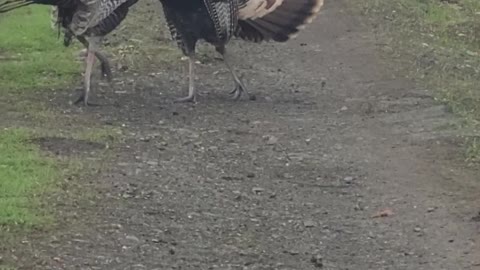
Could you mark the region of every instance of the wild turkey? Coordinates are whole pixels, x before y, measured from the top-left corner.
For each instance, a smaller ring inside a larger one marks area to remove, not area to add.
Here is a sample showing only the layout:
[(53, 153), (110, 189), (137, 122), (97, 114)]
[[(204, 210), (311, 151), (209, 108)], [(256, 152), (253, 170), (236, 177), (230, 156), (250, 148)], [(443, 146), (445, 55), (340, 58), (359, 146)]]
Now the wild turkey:
[(84, 92), (75, 103), (83, 102), (86, 106), (90, 104), (88, 101), (90, 90), (92, 68), (96, 57), (101, 63), (102, 74), (110, 80), (111, 78), (111, 72), (110, 65), (108, 60), (99, 49), (103, 37), (115, 29), (125, 18), (131, 6), (138, 2), (138, 0), (8, 0), (0, 3), (0, 13), (4, 13), (14, 9), (33, 4), (37, 4), (50, 5), (56, 7), (51, 12), (57, 12), (57, 21), (59, 29), (63, 27), (64, 37), (64, 45), (69, 46), (74, 38), (78, 39), (87, 49), (85, 74), (84, 75)]
[(188, 96), (177, 100), (177, 102), (195, 102), (196, 98), (194, 79), (195, 48), (198, 40), (202, 39), (213, 45), (222, 56), (233, 77), (235, 87), (232, 93), (234, 99), (238, 99), (244, 91), (248, 96), (247, 88), (236, 74), (231, 65), (230, 60), (225, 48), (226, 45), (232, 37), (238, 37), (244, 40), (255, 42), (268, 41), (286, 42), (291, 38), (317, 15), (323, 5), (323, 0), (161, 0), (166, 20), (173, 38), (184, 53), (189, 59), (189, 92)]

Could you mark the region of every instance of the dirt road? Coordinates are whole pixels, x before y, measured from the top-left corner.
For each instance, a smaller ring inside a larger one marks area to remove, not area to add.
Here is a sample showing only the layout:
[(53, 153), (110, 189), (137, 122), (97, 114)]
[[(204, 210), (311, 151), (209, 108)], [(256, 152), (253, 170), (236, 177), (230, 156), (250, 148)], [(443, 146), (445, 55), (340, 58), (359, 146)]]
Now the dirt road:
[[(354, 269), (441, 270), (480, 269), (479, 229), (480, 191), (479, 172), (463, 166), (460, 140), (449, 127), (457, 120), (433, 100), (430, 93), (392, 71), (377, 54), (374, 35), (346, 10), (345, 1), (328, 1), (320, 17), (295, 40), (287, 44), (254, 45), (236, 41), (232, 46), (240, 69), (257, 100), (234, 102), (227, 99), (231, 87), (229, 74), (221, 62), (214, 60), (199, 66), (199, 104), (171, 104), (173, 99), (187, 93), (183, 70), (160, 67), (156, 74), (130, 74), (130, 83), (115, 93), (107, 88), (97, 93), (99, 101), (115, 104), (85, 109), (73, 109), (64, 103), (71, 98), (64, 92), (57, 93), (49, 104), (63, 107), (76, 117), (120, 127), (125, 135), (125, 141), (116, 145), (112, 150), (111, 164), (88, 183), (95, 183), (97, 200), (87, 208), (64, 209), (65, 213), (78, 215), (78, 224), (55, 232), (47, 238), (32, 241), (31, 249), (38, 260), (23, 260), (26, 269)], [(384, 208), (392, 211), (388, 217), (372, 218)], [(64, 145), (69, 148), (82, 146)]]

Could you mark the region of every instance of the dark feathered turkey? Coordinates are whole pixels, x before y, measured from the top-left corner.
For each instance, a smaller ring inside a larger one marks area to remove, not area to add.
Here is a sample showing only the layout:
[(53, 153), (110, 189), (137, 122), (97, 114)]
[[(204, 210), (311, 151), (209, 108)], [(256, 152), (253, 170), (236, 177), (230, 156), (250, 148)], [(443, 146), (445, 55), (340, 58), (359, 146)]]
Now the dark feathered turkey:
[(111, 76), (110, 66), (107, 58), (103, 55), (99, 49), (103, 37), (115, 29), (126, 17), (131, 6), (138, 2), (138, 0), (8, 0), (0, 3), (0, 14), (14, 9), (33, 4), (41, 4), (54, 6), (57, 13), (57, 25), (62, 28), (64, 33), (64, 43), (66, 47), (71, 43), (73, 38), (77, 38), (87, 49), (86, 66), (84, 78), (85, 85), (84, 92), (76, 102), (77, 103), (83, 101), (85, 105), (88, 105), (88, 98), (90, 90), (90, 85), (92, 68), (96, 57), (101, 62), (102, 74), (110, 80)]
[(194, 70), (195, 47), (198, 40), (204, 40), (213, 45), (222, 56), (233, 77), (235, 83), (234, 98), (238, 99), (243, 92), (248, 93), (243, 83), (238, 77), (231, 66), (225, 47), (232, 37), (238, 37), (248, 41), (257, 42), (273, 40), (279, 42), (284, 42), (290, 39), (316, 16), (323, 5), (323, 0), (161, 0), (167, 23), (173, 38), (185, 55), (189, 57), (190, 80), (189, 85), (189, 95), (177, 101), (195, 101)]

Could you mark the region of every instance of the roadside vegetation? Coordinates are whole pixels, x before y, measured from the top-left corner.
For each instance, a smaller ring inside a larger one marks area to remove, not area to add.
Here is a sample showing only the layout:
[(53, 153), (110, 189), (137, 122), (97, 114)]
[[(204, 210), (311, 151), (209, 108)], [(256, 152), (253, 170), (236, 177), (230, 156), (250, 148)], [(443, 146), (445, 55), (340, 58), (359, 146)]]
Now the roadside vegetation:
[(359, 7), (370, 21), (370, 25), (377, 28), (382, 40), (382, 47), (387, 54), (397, 62), (402, 62), (409, 76), (423, 84), (434, 92), (438, 100), (445, 103), (456, 114), (462, 117), (463, 121), (460, 128), (465, 131), (463, 135), (467, 143), (466, 152), (466, 158), (469, 163), (474, 164), (480, 161), (480, 17), (480, 1), (476, 0), (400, 0), (394, 1), (372, 0), (351, 1), (352, 5)]
[(52, 187), (55, 180), (58, 179), (60, 173), (53, 159), (43, 157), (38, 148), (32, 144), (28, 143), (30, 133), (26, 130), (17, 129), (7, 130), (0, 132), (0, 226), (7, 231), (12, 225), (29, 227), (42, 224), (49, 222), (50, 216), (40, 206), (40, 199), (42, 194), (49, 191)]
[[(89, 165), (87, 161), (77, 157), (60, 158), (44, 151), (35, 140), (44, 137), (59, 137), (74, 140), (85, 140), (91, 142), (110, 142), (119, 133), (116, 129), (93, 125), (81, 119), (72, 119), (44, 104), (35, 97), (53, 89), (65, 89), (69, 92), (81, 73), (81, 66), (74, 56), (79, 47), (65, 48), (57, 32), (50, 27), (49, 7), (34, 6), (20, 9), (0, 17), (0, 112), (1, 116), (0, 121), (0, 254), (4, 253), (9, 243), (15, 242), (16, 236), (37, 229), (46, 229), (55, 223), (55, 206), (47, 201), (58, 192), (59, 185), (64, 183), (60, 181), (73, 176)], [(0, 270), (3, 265), (0, 257)]]
[(73, 57), (74, 49), (64, 49), (61, 39), (58, 38), (58, 33), (51, 28), (49, 12), (49, 7), (35, 7), (27, 7), (4, 14), (0, 18), (0, 83), (2, 92), (8, 91), (29, 89), (34, 90), (51, 88), (64, 86), (71, 82), (74, 77), (78, 76), (80, 67)]
[[(0, 83), (2, 115), (12, 115), (16, 112), (37, 117), (49, 115), (42, 107), (32, 106), (14, 95), (23, 95), (22, 91), (46, 89), (59, 87), (71, 81), (78, 73), (78, 65), (74, 60), (70, 51), (63, 48), (54, 31), (50, 28), (49, 9), (44, 7), (20, 9), (0, 17)], [(4, 119), (0, 126), (0, 226), (5, 232), (14, 226), (24, 228), (46, 223), (50, 218), (46, 212), (40, 209), (41, 194), (51, 188), (60, 173), (53, 160), (42, 156), (37, 146), (28, 142), (33, 132), (28, 129), (12, 126)]]

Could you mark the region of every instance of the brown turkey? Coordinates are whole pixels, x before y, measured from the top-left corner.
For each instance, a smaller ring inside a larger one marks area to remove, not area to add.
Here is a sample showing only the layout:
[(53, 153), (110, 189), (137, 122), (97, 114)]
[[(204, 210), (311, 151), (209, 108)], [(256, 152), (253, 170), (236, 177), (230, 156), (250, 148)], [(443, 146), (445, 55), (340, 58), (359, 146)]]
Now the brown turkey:
[(247, 89), (235, 72), (231, 65), (231, 61), (225, 47), (232, 37), (238, 37), (244, 40), (255, 42), (270, 41), (285, 42), (290, 39), (306, 25), (310, 23), (318, 13), (323, 5), (323, 0), (159, 0), (162, 4), (168, 26), (173, 38), (184, 53), (189, 59), (189, 95), (176, 101), (181, 102), (196, 102), (196, 94), (194, 82), (195, 49), (197, 41), (204, 40), (213, 45), (222, 56), (233, 77), (235, 87), (232, 93), (234, 99), (238, 99), (244, 91), (249, 96)]

